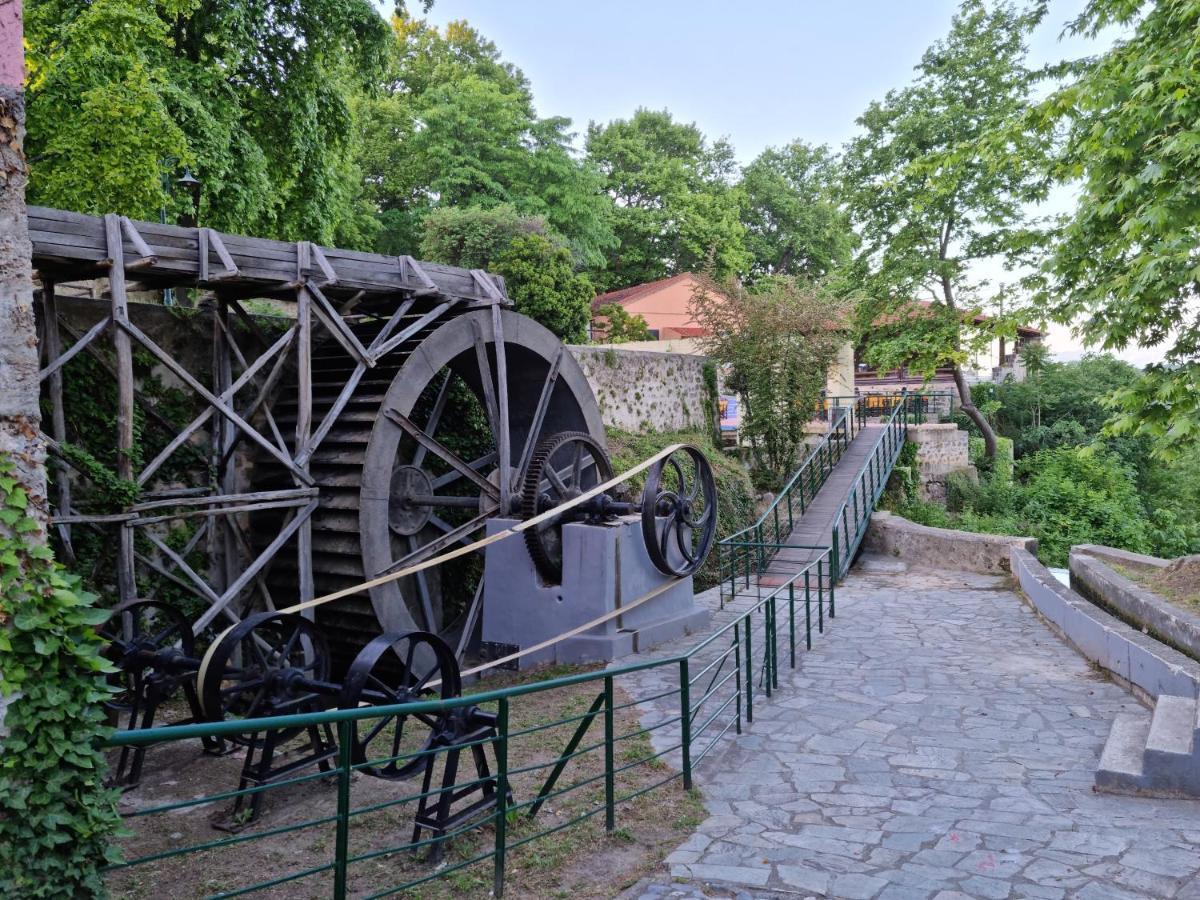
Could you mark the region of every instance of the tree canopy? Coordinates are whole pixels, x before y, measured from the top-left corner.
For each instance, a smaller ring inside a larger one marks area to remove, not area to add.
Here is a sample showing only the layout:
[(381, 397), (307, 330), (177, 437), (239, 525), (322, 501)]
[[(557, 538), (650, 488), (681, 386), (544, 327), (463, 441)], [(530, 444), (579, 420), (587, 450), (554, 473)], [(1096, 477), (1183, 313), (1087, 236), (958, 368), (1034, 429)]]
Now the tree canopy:
[(736, 167), (732, 145), (722, 139), (710, 143), (695, 125), (676, 122), (669, 112), (638, 109), (630, 119), (590, 125), (586, 140), (587, 157), (603, 174), (604, 186), (614, 205), (612, 216), (618, 244), (610, 254), (608, 269), (601, 275), (602, 288), (624, 287), (703, 267), (710, 254), (716, 273), (722, 277), (747, 271), (751, 259), (744, 246), (744, 228), (740, 220), (738, 196), (733, 186)]
[(30, 201), (94, 213), (114, 211), (154, 219), (165, 205), (176, 215), (191, 199), (167, 190), (185, 164), (203, 177), (201, 219), (213, 227), (363, 246), (373, 229), (371, 211), (360, 202), (359, 176), (352, 159), (352, 97), (378, 80), (387, 52), (387, 27), (368, 0), (306, 0), (302, 3), (262, 3), (245, 0), (94, 0), (34, 0), (27, 6), (29, 151), (32, 162)]
[(847, 264), (857, 239), (851, 228), (848, 215), (839, 203), (839, 172), (837, 160), (826, 146), (815, 146), (796, 140), (782, 148), (768, 148), (743, 169), (740, 185), (743, 196), (742, 222), (746, 232), (745, 243), (752, 260), (749, 274), (753, 277), (768, 275), (799, 275), (811, 278), (820, 278)]
[[(986, 302), (1005, 295), (1004, 285), (987, 285), (979, 279), (974, 266), (985, 259), (1013, 265), (1030, 250), (1032, 233), (1024, 204), (1045, 195), (1044, 177), (1034, 161), (1044, 150), (1042, 137), (1026, 135), (1006, 166), (984, 163), (975, 145), (986, 136), (1008, 126), (1026, 110), (1036, 75), (1025, 64), (1027, 31), (1038, 19), (1007, 4), (967, 0), (953, 19), (948, 37), (933, 44), (922, 57), (914, 82), (871, 104), (858, 121), (863, 131), (847, 145), (845, 159), (847, 200), (863, 240), (858, 262), (869, 300), (859, 306), (860, 331), (873, 332), (881, 322), (896, 325), (884, 334), (875, 333), (868, 347), (868, 361), (884, 369), (904, 364), (929, 377), (940, 366), (954, 367), (963, 408), (983, 433), (990, 456), (996, 451), (990, 426), (973, 406), (961, 366), (996, 334), (1012, 334), (1011, 314), (978, 321), (975, 315)], [(914, 314), (912, 302), (925, 299), (929, 309)]]
[(1084, 338), (1104, 348), (1118, 349), (1133, 345), (1165, 347), (1166, 363), (1151, 368), (1145, 378), (1116, 395), (1122, 415), (1118, 428), (1160, 437), (1159, 448), (1169, 454), (1200, 442), (1200, 310), (1196, 294), (1200, 281), (1200, 89), (1200, 1), (1162, 0), (1147, 4), (1118, 0), (1091, 0), (1071, 30), (1090, 36), (1113, 24), (1128, 29), (1128, 35), (1099, 57), (1082, 62), (1077, 77), (1041, 104), (1032, 120), (1034, 133), (1065, 133), (1054, 173), (1058, 179), (1078, 186), (1078, 202), (1058, 232), (1044, 271), (1042, 302), (1057, 320), (1077, 325)]

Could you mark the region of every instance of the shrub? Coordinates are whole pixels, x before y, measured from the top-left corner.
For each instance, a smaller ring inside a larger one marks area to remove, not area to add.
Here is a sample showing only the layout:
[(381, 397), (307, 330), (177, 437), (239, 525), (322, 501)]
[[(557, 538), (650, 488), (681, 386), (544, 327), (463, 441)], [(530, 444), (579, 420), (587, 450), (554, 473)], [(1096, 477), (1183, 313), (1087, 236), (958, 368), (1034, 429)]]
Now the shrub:
[(93, 627), (107, 619), (107, 611), (92, 608), (95, 596), (81, 591), (78, 578), (65, 573), (45, 544), (29, 539), (37, 530), (25, 492), (11, 475), (12, 464), (0, 457), (0, 694), (11, 700), (4, 723), (7, 732), (0, 757), (0, 897), (84, 897), (105, 895), (98, 867), (116, 857), (108, 839), (120, 829), (115, 792), (104, 787), (105, 758), (97, 745), (105, 730), (101, 705), (107, 694), (103, 673), (109, 668), (99, 654), (100, 640)]

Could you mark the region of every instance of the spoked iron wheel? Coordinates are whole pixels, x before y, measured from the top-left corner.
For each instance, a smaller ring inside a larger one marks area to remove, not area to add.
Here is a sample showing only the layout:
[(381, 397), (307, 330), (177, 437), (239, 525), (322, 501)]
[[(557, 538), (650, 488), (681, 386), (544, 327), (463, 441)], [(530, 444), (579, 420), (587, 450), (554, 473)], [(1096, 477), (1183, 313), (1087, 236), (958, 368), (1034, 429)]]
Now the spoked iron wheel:
[[(319, 710), (329, 705), (336, 691), (331, 686), (331, 662), (327, 642), (318, 625), (300, 615), (269, 612), (251, 616), (234, 626), (209, 649), (202, 662), (197, 678), (204, 714), (209, 720), (248, 719)], [(283, 729), (274, 739), (281, 744), (300, 733), (301, 729)], [(237, 735), (234, 740), (250, 742), (254, 735)]]
[(717, 527), (717, 501), (715, 483), (710, 464), (700, 451), (686, 445), (652, 466), (647, 472), (642, 501), (642, 528), (644, 540), (652, 562), (663, 574), (680, 577), (692, 574), (700, 568), (711, 549)]
[(110, 715), (118, 720), (124, 719), (123, 728), (149, 727), (156, 706), (172, 697), (181, 684), (189, 683), (194, 673), (169, 665), (170, 658), (194, 658), (194, 639), (188, 620), (171, 605), (157, 600), (140, 599), (129, 601), (114, 608), (108, 621), (96, 630), (107, 643), (102, 656), (120, 669), (109, 676), (109, 684), (117, 690), (104, 704)]
[[(522, 496), (522, 516), (529, 520), (546, 510), (562, 504), (609, 480), (613, 474), (612, 465), (602, 445), (586, 433), (568, 432), (546, 438), (536, 449), (527, 471)], [(523, 533), (529, 553), (543, 579), (552, 584), (561, 584), (563, 570), (562, 519), (554, 518)]]
[[(360, 653), (348, 671), (338, 702), (339, 708), (350, 709), (362, 706), (381, 706), (433, 699), (450, 699), (462, 693), (459, 669), (451, 648), (437, 636), (427, 632), (411, 632), (405, 634), (387, 633), (374, 638)], [(425, 769), (429, 759), (417, 753), (430, 748), (439, 726), (439, 714), (415, 714), (411, 715), (391, 715), (358, 720), (353, 723), (352, 760), (367, 773), (376, 777), (393, 780), (408, 778)]]

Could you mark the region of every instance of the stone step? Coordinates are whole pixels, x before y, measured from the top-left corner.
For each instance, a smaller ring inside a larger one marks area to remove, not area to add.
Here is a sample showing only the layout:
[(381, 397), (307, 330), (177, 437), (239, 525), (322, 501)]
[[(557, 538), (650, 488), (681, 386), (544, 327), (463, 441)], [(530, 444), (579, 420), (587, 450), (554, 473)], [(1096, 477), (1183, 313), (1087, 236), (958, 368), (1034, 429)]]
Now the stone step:
[(1143, 756), (1151, 724), (1143, 718), (1132, 714), (1122, 713), (1115, 717), (1095, 775), (1095, 787), (1099, 790), (1119, 792), (1133, 792), (1141, 789), (1143, 780)]
[(1179, 756), (1190, 757), (1192, 753), (1197, 704), (1193, 698), (1164, 695), (1158, 696), (1146, 745), (1146, 753), (1158, 756)]

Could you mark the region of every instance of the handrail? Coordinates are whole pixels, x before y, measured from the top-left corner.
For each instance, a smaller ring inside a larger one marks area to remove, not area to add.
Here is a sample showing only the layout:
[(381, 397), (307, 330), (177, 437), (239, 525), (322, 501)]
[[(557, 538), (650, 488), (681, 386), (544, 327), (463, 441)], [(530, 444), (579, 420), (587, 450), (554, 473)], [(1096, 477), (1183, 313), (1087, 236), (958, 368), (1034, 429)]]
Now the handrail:
[(896, 405), (884, 426), (884, 430), (868, 458), (860, 469), (846, 498), (835, 515), (832, 533), (832, 566), (835, 580), (840, 580), (848, 569), (854, 555), (864, 536), (875, 504), (882, 493), (907, 436), (908, 420), (908, 398), (903, 391), (901, 401)]
[[(821, 633), (834, 605), (830, 549), (821, 547), (819, 556), (764, 596), (760, 585), (758, 598), (726, 624), (685, 651), (664, 657), (442, 700), (349, 709), (333, 709), (266, 718), (155, 727), (114, 733), (103, 745), (111, 748), (203, 737), (322, 727), (336, 730), (338, 751), (329, 770), (138, 809), (129, 816), (159, 815), (326, 778), (336, 781), (336, 813), (256, 832), (152, 852), (106, 866), (109, 874), (170, 858), (313, 828), (332, 827), (335, 836), (331, 861), (311, 868), (287, 871), (270, 879), (270, 871), (254, 873), (262, 882), (239, 887), (224, 896), (247, 893), (321, 875), (331, 878), (334, 899), (362, 892), (348, 886), (356, 863), (408, 851), (437, 848), (457, 836), (473, 833), (481, 839), (464, 861), (417, 872), (400, 870), (395, 876), (411, 879), (372, 896), (390, 894), (450, 875), (464, 867), (491, 861), (494, 897), (503, 896), (507, 855), (517, 848), (603, 812), (607, 832), (614, 832), (619, 805), (680, 779), (685, 789), (692, 789), (695, 766), (731, 729), (741, 734), (743, 722), (753, 721), (754, 703), (760, 690), (768, 699), (780, 687), (779, 662), (782, 655), (795, 669), (798, 650), (811, 649), (814, 633)], [(398, 798), (371, 796), (367, 805), (351, 807), (353, 772), (374, 765), (428, 757), (431, 762), (448, 747), (403, 752), (384, 760), (356, 760), (352, 752), (356, 722), (400, 715), (426, 715), (482, 704), (496, 704), (496, 734), (471, 743), (492, 745), (496, 770), (485, 778), (440, 788), (427, 782), (421, 790)], [(362, 829), (351, 833), (351, 819), (406, 804), (424, 803), (449, 791), (482, 784), (492, 778), (496, 809), (456, 824), (450, 831), (380, 850), (351, 845), (368, 836)], [(603, 685), (588, 713), (524, 728), (510, 724), (516, 698), (590, 683)], [(655, 695), (617, 704), (613, 681), (629, 674), (666, 667), (678, 673), (678, 688), (655, 681)], [(613, 712), (651, 700), (678, 696), (678, 709), (657, 721), (623, 734), (616, 732)], [(510, 836), (506, 824), (516, 814), (533, 820), (545, 799), (556, 797), (557, 817), (538, 832)], [(555, 784), (567, 763), (589, 752), (603, 758), (603, 772), (559, 788)], [(616, 758), (616, 743), (664, 729), (673, 729), (644, 756), (628, 762), (628, 750)], [(542, 760), (545, 729), (577, 723), (572, 739), (556, 759)], [(514, 799), (508, 793), (512, 777), (549, 771), (536, 797)], [(513, 746), (537, 731), (537, 763), (511, 763)], [(618, 793), (630, 769), (643, 766), (654, 783)], [(657, 759), (678, 751), (681, 767), (659, 778)], [(604, 739), (581, 745), (585, 734), (597, 721), (603, 721)], [(588, 786), (603, 780), (604, 800), (597, 806)], [(567, 794), (582, 797), (583, 811), (563, 807)], [(557, 819), (565, 813), (579, 813), (565, 822)]]
[[(751, 568), (758, 573), (764, 572), (776, 551), (771, 548), (785, 540), (826, 481), (852, 441), (865, 424), (866, 416), (865, 406), (861, 398), (847, 398), (854, 402), (835, 408), (838, 414), (829, 429), (767, 508), (753, 524), (721, 540), (718, 544), (718, 559), (722, 606), (726, 600), (725, 585), (729, 582), (730, 596), (736, 595), (736, 583), (743, 576), (748, 587)], [(754, 547), (748, 547), (744, 539), (752, 534)]]
[(912, 424), (922, 424), (926, 421), (936, 422), (951, 414), (957, 394), (951, 391), (909, 391), (902, 389), (897, 391), (881, 390), (864, 390), (854, 395), (834, 395), (825, 397), (825, 405), (818, 415), (823, 418), (826, 409), (847, 405), (847, 401), (862, 401), (865, 406), (866, 418), (877, 418), (889, 416), (902, 397), (906, 397), (909, 419)]

